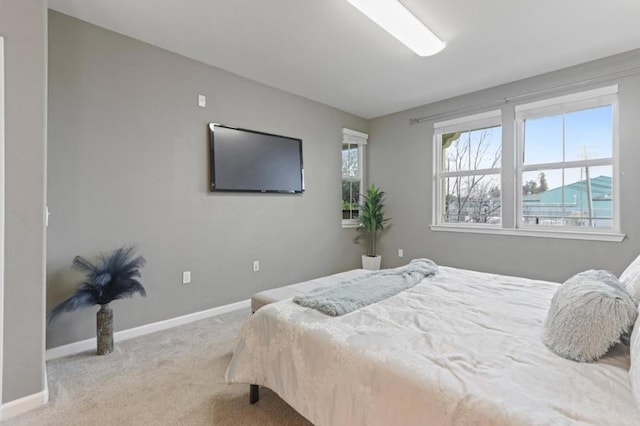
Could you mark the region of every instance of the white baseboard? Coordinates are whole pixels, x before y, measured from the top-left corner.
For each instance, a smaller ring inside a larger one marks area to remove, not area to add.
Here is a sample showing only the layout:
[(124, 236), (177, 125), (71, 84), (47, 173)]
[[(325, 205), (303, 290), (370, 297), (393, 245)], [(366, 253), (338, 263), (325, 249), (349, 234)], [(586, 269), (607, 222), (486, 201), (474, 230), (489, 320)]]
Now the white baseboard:
[(39, 407), (47, 403), (48, 401), (48, 390), (46, 389), (40, 392), (2, 404), (0, 419), (5, 420), (18, 415)]
[[(133, 328), (116, 332), (114, 334), (114, 341), (117, 342), (149, 334), (155, 332), (190, 323), (207, 318), (217, 316), (229, 312), (245, 308), (250, 310), (250, 300), (247, 299), (242, 301), (198, 312)], [(96, 348), (96, 338), (92, 338), (49, 349), (45, 352), (47, 361), (79, 353)]]
[(43, 402), (44, 404), (48, 403), (49, 399), (48, 377), (48, 375), (46, 365), (46, 361), (45, 363), (44, 368), (44, 379)]
[(44, 378), (43, 382), (44, 386), (44, 390), (40, 392), (21, 398), (0, 405), (0, 420), (5, 420), (18, 415), (39, 407), (48, 403), (49, 399), (48, 381), (46, 365), (44, 367)]

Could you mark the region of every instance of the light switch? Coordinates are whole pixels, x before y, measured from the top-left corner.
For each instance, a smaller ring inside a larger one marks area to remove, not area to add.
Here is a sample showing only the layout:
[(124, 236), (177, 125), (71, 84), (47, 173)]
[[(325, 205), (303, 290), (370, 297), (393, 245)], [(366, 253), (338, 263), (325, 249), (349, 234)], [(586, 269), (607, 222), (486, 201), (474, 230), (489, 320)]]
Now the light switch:
[(206, 107), (206, 96), (204, 95), (198, 95), (198, 105), (203, 108)]

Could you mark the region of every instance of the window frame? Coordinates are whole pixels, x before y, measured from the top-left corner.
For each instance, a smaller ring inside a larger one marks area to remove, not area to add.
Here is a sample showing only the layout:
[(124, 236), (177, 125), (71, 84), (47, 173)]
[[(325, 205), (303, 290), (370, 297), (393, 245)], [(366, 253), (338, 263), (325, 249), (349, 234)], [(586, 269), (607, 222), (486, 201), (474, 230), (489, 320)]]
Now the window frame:
[[(433, 123), (432, 215), (430, 230), (435, 231), (568, 239), (616, 242), (622, 242), (626, 236), (621, 232), (620, 211), (621, 200), (620, 179), (619, 138), (620, 120), (618, 84), (605, 83), (605, 86), (586, 88), (574, 93), (559, 90), (551, 91), (543, 90), (531, 95), (516, 96), (520, 101), (505, 101), (495, 110), (497, 103), (488, 103), (493, 110)], [(612, 205), (613, 221), (612, 228), (530, 225), (522, 224), (522, 170), (529, 168), (536, 170), (542, 166), (548, 166), (555, 163), (524, 166), (523, 150), (524, 120), (544, 111), (544, 116), (564, 112), (568, 112), (597, 106), (612, 105), (612, 158), (590, 160), (565, 162), (577, 167), (586, 165), (591, 166), (604, 165), (612, 167)], [(482, 124), (482, 120), (498, 113), (502, 126), (502, 162), (500, 170), (501, 184), (501, 223), (497, 225), (486, 224), (450, 223), (442, 222), (441, 210), (442, 206), (442, 197), (440, 183), (442, 177), (441, 168), (442, 135), (456, 129), (461, 123), (472, 124)], [(571, 105), (572, 109), (567, 110), (567, 105)], [(542, 93), (547, 95), (541, 99)]]
[[(620, 234), (620, 215), (619, 164), (619, 121), (618, 86), (614, 85), (564, 96), (555, 97), (536, 102), (516, 106), (515, 111), (516, 141), (516, 207), (516, 228), (529, 231), (573, 233), (600, 234)], [(540, 171), (588, 167), (607, 166), (612, 166), (612, 227), (601, 228), (595, 227), (530, 225), (523, 222), (523, 202), (524, 196), (521, 190), (523, 173), (530, 171)], [(603, 106), (611, 106), (612, 112), (612, 156), (600, 159), (563, 161), (524, 165), (525, 120), (564, 114)]]
[[(364, 193), (365, 184), (364, 180), (365, 174), (365, 148), (368, 141), (368, 134), (346, 128), (342, 128), (342, 132), (343, 136), (341, 145), (356, 145), (358, 148), (358, 176), (356, 177), (342, 175), (341, 182), (345, 179), (355, 181), (360, 180), (360, 196)], [(341, 224), (342, 228), (354, 228), (358, 226), (360, 222), (359, 218), (355, 219), (342, 219)]]
[[(499, 229), (503, 226), (499, 224), (477, 223), (452, 223), (443, 221), (443, 194), (441, 182), (443, 178), (484, 175), (498, 175), (501, 181), (503, 168), (502, 159), (499, 167), (462, 171), (443, 171), (443, 156), (442, 135), (462, 131), (472, 131), (490, 127), (501, 126), (501, 142), (503, 146), (504, 132), (501, 109), (486, 112), (460, 117), (442, 122), (434, 123), (433, 145), (434, 149), (433, 186), (434, 201), (433, 199), (432, 226), (443, 227), (451, 227), (489, 229)], [(501, 182), (500, 188), (501, 220), (502, 224), (503, 190)]]

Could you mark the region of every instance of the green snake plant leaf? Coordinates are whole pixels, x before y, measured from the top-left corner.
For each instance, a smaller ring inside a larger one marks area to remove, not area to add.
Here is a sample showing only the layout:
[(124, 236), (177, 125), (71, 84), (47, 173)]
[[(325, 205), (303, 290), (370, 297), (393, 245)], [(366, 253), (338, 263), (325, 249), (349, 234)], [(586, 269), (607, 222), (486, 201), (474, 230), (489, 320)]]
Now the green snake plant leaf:
[(384, 207), (384, 202), (385, 192), (378, 187), (372, 184), (363, 195), (363, 200), (360, 206), (360, 221), (358, 229), (366, 233), (368, 241), (368, 245), (367, 256), (376, 257), (376, 248), (377, 232), (384, 230), (384, 226), (389, 222), (390, 218), (385, 218)]

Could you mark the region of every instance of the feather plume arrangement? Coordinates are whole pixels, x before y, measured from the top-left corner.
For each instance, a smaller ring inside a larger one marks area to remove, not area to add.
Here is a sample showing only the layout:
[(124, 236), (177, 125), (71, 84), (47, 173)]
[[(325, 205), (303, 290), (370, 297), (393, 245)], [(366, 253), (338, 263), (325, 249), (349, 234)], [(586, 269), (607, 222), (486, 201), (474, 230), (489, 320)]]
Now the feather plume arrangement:
[(146, 291), (139, 280), (141, 276), (140, 269), (146, 264), (146, 260), (141, 256), (134, 257), (135, 248), (126, 246), (117, 249), (109, 255), (101, 255), (100, 261), (95, 264), (80, 256), (75, 257), (72, 264), (73, 268), (85, 274), (84, 281), (79, 284), (74, 294), (54, 307), (48, 315), (48, 322), (50, 322), (60, 314), (91, 306), (108, 304), (114, 300), (131, 297), (137, 293), (146, 298)]

